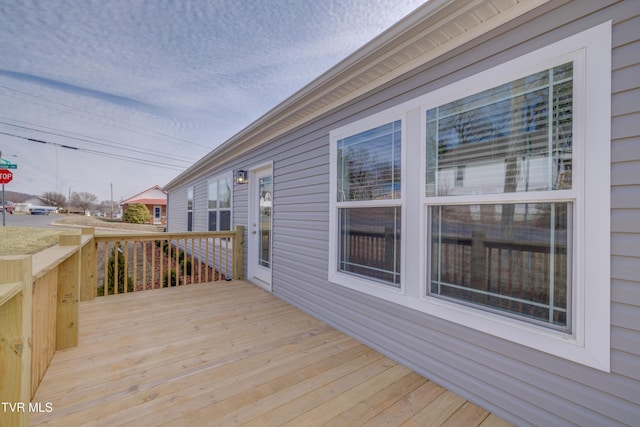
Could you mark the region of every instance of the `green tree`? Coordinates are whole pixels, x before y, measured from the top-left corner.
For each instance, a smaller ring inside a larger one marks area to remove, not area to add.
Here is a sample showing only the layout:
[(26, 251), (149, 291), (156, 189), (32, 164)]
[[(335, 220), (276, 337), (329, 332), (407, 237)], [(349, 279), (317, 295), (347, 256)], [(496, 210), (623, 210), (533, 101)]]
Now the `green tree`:
[(139, 224), (148, 223), (151, 218), (151, 214), (148, 208), (143, 204), (135, 203), (128, 206), (123, 215), (123, 221), (129, 223)]

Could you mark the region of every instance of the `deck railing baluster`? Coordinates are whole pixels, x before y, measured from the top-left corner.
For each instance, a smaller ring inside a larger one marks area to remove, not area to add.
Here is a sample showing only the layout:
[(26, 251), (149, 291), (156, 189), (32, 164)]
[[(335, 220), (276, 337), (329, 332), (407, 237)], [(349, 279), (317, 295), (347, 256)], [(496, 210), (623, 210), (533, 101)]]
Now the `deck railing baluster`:
[(108, 267), (108, 263), (109, 249), (110, 243), (108, 242), (104, 242), (103, 263), (104, 267), (103, 272), (104, 273), (103, 280), (103, 294), (104, 296), (108, 295), (107, 277)]
[(129, 276), (128, 276), (129, 254), (129, 241), (125, 239), (124, 244), (124, 263), (123, 268), (124, 272), (123, 277), (123, 291), (124, 293), (128, 293), (128, 284), (129, 286), (128, 280)]
[(94, 285), (105, 289), (99, 296), (133, 292), (170, 286), (172, 282), (179, 286), (218, 280), (242, 277), (242, 250), (243, 228), (238, 227), (236, 230), (227, 232), (185, 233), (168, 233), (164, 235), (99, 235), (94, 237), (96, 250), (103, 258), (103, 262), (98, 262), (97, 257), (90, 268), (94, 269)]
[(138, 262), (138, 252), (137, 250), (139, 242), (137, 240), (133, 240), (133, 281), (134, 291), (138, 290), (137, 289), (138, 279), (138, 270), (137, 266)]

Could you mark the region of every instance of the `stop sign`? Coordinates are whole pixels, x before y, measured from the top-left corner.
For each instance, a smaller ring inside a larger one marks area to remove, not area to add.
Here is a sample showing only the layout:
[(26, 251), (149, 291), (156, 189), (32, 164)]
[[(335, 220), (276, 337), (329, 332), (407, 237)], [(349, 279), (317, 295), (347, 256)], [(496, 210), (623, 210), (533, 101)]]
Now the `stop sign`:
[(11, 182), (11, 181), (13, 177), (13, 173), (7, 169), (0, 169), (0, 184), (5, 184)]

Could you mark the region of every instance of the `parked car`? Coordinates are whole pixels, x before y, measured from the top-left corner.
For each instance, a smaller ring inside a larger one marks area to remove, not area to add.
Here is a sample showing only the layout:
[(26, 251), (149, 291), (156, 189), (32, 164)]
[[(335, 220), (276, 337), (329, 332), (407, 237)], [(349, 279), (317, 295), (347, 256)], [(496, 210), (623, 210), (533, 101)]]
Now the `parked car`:
[(15, 207), (14, 203), (10, 201), (5, 201), (5, 207), (3, 207), (1, 201), (0, 204), (0, 211), (1, 213), (3, 209), (5, 209), (7, 213), (12, 214), (14, 213)]
[(43, 208), (32, 208), (31, 210), (31, 214), (34, 215), (49, 215), (50, 213), (51, 212), (47, 209)]

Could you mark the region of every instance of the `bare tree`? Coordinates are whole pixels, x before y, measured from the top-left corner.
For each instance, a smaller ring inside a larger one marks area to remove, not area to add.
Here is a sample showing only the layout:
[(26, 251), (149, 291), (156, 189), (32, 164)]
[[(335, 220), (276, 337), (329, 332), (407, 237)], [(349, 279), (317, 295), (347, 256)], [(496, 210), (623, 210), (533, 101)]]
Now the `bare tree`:
[(55, 192), (46, 192), (42, 194), (42, 198), (46, 200), (49, 205), (58, 207), (59, 208), (65, 207), (67, 203), (67, 199), (65, 195), (61, 193)]
[(97, 200), (97, 196), (91, 193), (85, 192), (72, 192), (70, 201), (73, 206), (83, 209), (85, 213), (91, 209), (95, 204)]
[(110, 213), (111, 207), (111, 202), (109, 201), (102, 201), (96, 205), (96, 209), (100, 212), (102, 216), (107, 216), (108, 213)]

